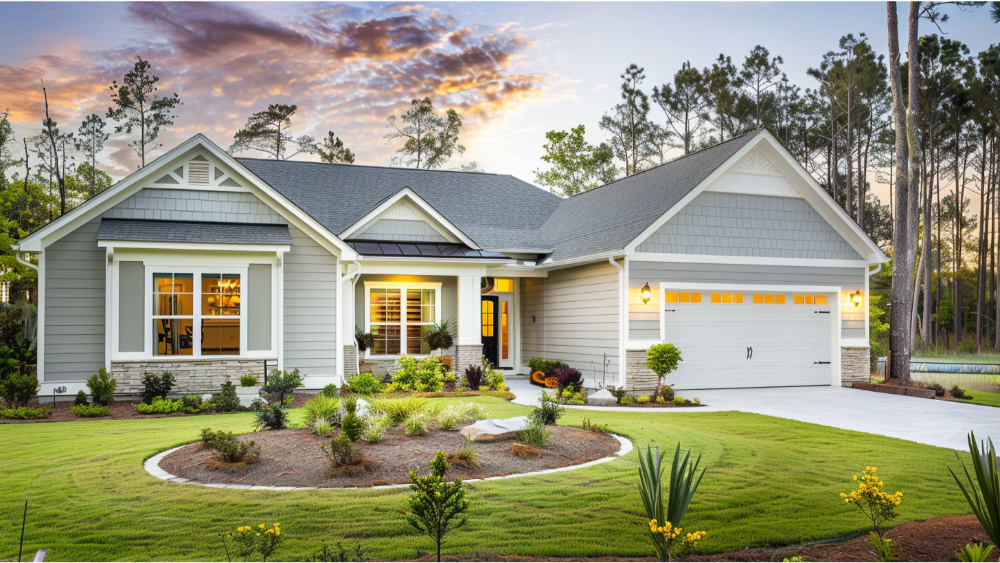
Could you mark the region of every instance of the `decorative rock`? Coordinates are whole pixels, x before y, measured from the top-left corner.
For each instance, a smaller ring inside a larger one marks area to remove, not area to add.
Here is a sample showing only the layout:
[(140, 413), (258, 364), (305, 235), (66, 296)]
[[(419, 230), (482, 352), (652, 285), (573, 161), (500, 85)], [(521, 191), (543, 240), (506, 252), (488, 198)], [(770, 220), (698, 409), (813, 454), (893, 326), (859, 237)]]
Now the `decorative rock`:
[[(361, 397), (357, 397), (356, 404), (356, 409), (355, 413), (359, 418), (367, 415), (369, 408), (369, 403)], [(347, 414), (346, 410), (342, 405), (339, 410), (340, 415), (341, 419)]]
[(522, 430), (528, 426), (528, 417), (523, 416), (506, 419), (494, 419), (482, 420), (461, 429), (460, 434), (476, 442), (481, 442), (501, 440), (513, 438), (517, 431)]
[(617, 404), (617, 399), (606, 389), (601, 389), (591, 394), (586, 398), (586, 402), (588, 405), (603, 406), (613, 406)]

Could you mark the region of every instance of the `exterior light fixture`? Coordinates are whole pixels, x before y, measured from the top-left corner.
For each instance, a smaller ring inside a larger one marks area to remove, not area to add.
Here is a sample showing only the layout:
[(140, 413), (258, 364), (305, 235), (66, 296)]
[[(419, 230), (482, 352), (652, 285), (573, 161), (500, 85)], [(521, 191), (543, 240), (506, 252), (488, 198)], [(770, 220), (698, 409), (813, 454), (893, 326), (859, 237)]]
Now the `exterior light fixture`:
[(651, 290), (649, 286), (648, 282), (641, 288), (640, 295), (643, 304), (648, 304), (651, 297)]
[(863, 303), (862, 293), (860, 289), (855, 292), (850, 294), (850, 302), (856, 307), (861, 306)]

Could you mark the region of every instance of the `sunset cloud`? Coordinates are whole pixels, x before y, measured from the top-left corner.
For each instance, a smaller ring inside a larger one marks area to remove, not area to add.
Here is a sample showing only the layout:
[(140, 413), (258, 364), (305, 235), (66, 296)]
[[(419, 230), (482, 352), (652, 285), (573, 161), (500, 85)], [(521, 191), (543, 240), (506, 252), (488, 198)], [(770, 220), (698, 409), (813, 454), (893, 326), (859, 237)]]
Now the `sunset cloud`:
[[(285, 4), (279, 13), (246, 9), (236, 4), (186, 3), (140, 3), (127, 6), (127, 20), (139, 29), (138, 38), (111, 49), (88, 52), (55, 50), (31, 58), (21, 65), (0, 65), (0, 107), (10, 107), (12, 121), (34, 125), (42, 117), (41, 79), (45, 80), (52, 112), (63, 130), (74, 130), (82, 118), (93, 112), (103, 116), (110, 104), (108, 86), (131, 68), (137, 55), (151, 62), (161, 94), (178, 93), (183, 101), (175, 125), (166, 129), (159, 140), (168, 148), (200, 130), (225, 147), (249, 115), (273, 103), (297, 103), (294, 132), (323, 136), (332, 129), (367, 163), (385, 164), (394, 150), (382, 140), (387, 115), (404, 111), (413, 98), (431, 97), (439, 109), (455, 108), (463, 117), (470, 136), (511, 107), (540, 94), (543, 78), (519, 69), (519, 59), (533, 47), (517, 25), (460, 26), (450, 14), (414, 3), (368, 9), (339, 5), (311, 9)], [(130, 139), (114, 137), (104, 155), (108, 170), (119, 176), (133, 170), (139, 161), (126, 145)]]

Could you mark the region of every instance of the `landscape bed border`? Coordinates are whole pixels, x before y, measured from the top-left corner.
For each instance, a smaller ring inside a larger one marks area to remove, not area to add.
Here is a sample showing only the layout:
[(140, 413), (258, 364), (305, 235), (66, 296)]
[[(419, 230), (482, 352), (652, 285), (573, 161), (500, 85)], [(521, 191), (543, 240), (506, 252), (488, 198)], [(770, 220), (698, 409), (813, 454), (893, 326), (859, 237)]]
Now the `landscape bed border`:
[[(144, 461), (143, 466), (146, 472), (159, 480), (180, 484), (200, 485), (204, 487), (222, 489), (257, 490), (288, 491), (315, 490), (377, 490), (409, 488), (410, 484), (397, 484), (362, 487), (324, 487), (306, 486), (302, 487), (282, 486), (248, 485), (228, 483), (211, 483), (175, 476), (162, 469), (159, 465), (160, 461), (168, 455), (180, 449), (198, 443), (195, 441), (171, 448), (152, 456)], [(609, 462), (622, 457), (633, 451), (634, 445), (629, 438), (612, 433), (608, 434), (619, 441), (620, 448), (614, 455), (579, 464), (530, 472), (480, 478), (464, 479), (463, 482), (481, 482), (521, 477), (536, 476), (579, 469)]]

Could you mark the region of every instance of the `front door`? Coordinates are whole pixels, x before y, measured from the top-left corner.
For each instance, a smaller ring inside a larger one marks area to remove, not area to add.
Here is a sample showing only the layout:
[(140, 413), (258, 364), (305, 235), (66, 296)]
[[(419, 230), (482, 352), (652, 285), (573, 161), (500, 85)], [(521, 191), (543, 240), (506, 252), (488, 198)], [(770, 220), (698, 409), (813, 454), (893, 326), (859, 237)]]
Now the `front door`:
[(490, 363), (494, 366), (499, 365), (499, 350), (500, 332), (498, 324), (499, 316), (499, 299), (495, 296), (484, 296), (481, 300), (481, 330), (483, 350), (483, 354)]
[(514, 348), (512, 344), (513, 334), (513, 324), (512, 293), (499, 294), (498, 313), (498, 327), (499, 332), (498, 353), (498, 360), (497, 367), (504, 369), (513, 369), (514, 366), (513, 355)]

